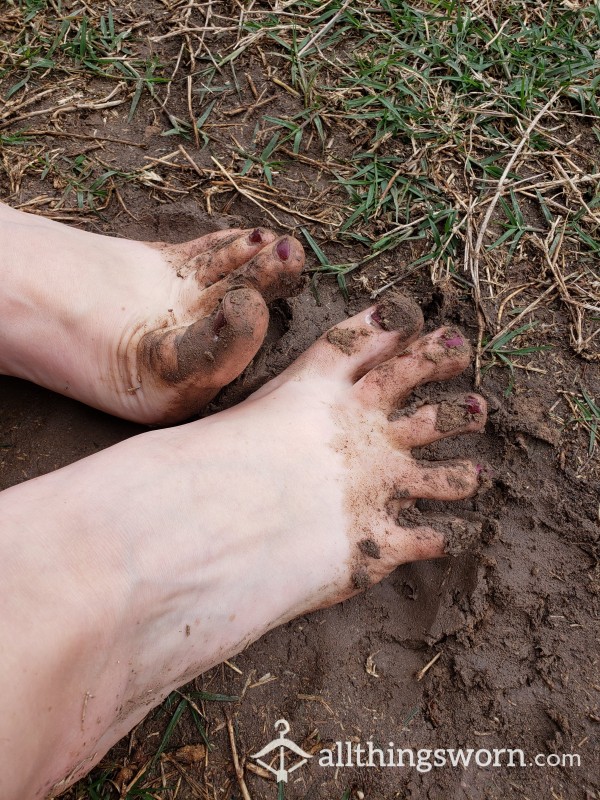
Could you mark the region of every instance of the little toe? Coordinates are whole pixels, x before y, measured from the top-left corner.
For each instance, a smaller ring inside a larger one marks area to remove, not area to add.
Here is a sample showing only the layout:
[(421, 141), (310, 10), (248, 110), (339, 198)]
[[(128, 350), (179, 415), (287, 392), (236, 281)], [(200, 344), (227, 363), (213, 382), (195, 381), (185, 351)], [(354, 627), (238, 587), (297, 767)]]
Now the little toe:
[(222, 387), (239, 375), (252, 359), (262, 344), (268, 325), (269, 315), (264, 299), (257, 291), (249, 287), (243, 287), (227, 293), (214, 313), (189, 325), (149, 332), (142, 338), (138, 352), (143, 371), (151, 375), (153, 380), (176, 389), (176, 397), (170, 407), (155, 422), (175, 422), (190, 416), (198, 411), (212, 399)]
[[(186, 262), (179, 270), (180, 275), (194, 274), (200, 286), (209, 286), (225, 277), (251, 260), (258, 252), (276, 239), (275, 233), (263, 228), (256, 228), (251, 230), (241, 231), (227, 231), (228, 236), (223, 236), (210, 247), (204, 247), (190, 258)], [(203, 240), (198, 240), (199, 245)]]
[(414, 507), (400, 512), (397, 522), (402, 534), (393, 538), (397, 545), (396, 558), (401, 562), (434, 558), (450, 555), (457, 555), (463, 552), (476, 549), (482, 540), (482, 522), (465, 519), (448, 514), (435, 512), (423, 512)]
[(396, 408), (416, 387), (427, 382), (446, 380), (459, 374), (469, 365), (471, 358), (471, 348), (465, 336), (458, 329), (445, 327), (419, 339), (398, 355), (374, 368), (356, 383), (354, 391), (369, 406), (376, 405), (389, 411)]
[(339, 379), (345, 379), (353, 383), (374, 367), (404, 349), (419, 336), (423, 326), (423, 316), (420, 308), (413, 300), (395, 291), (377, 305), (368, 308), (328, 330), (312, 346), (296, 363), (294, 367), (324, 374)]
[(402, 497), (412, 499), (423, 499), (445, 501), (454, 501), (466, 499), (475, 494), (480, 485), (479, 475), (480, 471), (470, 460), (457, 460), (448, 461), (414, 461), (414, 469), (403, 484), (402, 491)]
[(422, 447), (443, 439), (471, 432), (483, 431), (487, 416), (487, 406), (485, 401), (479, 394), (452, 395), (438, 404), (426, 404), (409, 413), (400, 412), (401, 416), (391, 423), (392, 434), (400, 446), (408, 448)]

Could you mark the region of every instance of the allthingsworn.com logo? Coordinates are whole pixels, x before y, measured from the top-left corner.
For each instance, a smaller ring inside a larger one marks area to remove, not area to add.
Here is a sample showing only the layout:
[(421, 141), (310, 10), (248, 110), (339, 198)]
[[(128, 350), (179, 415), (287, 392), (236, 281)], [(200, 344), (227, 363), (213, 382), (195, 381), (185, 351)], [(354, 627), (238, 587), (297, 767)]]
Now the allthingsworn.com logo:
[(413, 769), (424, 774), (436, 768), (450, 767), (507, 768), (540, 767), (577, 767), (581, 765), (580, 754), (563, 754), (547, 753), (537, 754), (528, 759), (521, 748), (438, 748), (434, 749), (397, 747), (392, 741), (385, 747), (381, 747), (370, 741), (363, 744), (352, 742), (335, 742), (333, 746), (322, 749), (313, 754), (308, 753), (286, 736), (290, 731), (290, 726), (286, 719), (279, 719), (274, 726), (279, 735), (251, 757), (274, 777), (278, 784), (287, 783), (290, 775), (314, 757), (321, 768), (388, 768)]

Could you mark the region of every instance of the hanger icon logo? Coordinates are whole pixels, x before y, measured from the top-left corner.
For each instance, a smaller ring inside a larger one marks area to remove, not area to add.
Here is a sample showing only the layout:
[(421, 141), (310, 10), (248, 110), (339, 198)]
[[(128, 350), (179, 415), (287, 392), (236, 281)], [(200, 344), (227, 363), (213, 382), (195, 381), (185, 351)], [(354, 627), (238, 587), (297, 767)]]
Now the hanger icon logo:
[[(269, 772), (274, 775), (278, 784), (282, 782), (287, 783), (289, 775), (307, 762), (313, 756), (303, 750), (291, 740), (286, 737), (290, 730), (290, 726), (286, 719), (281, 719), (276, 721), (274, 726), (275, 730), (279, 732), (279, 736), (258, 752), (250, 756)], [(278, 767), (274, 767), (261, 759), (275, 751), (279, 751)], [(296, 756), (301, 759), (289, 767), (286, 767), (286, 752)]]

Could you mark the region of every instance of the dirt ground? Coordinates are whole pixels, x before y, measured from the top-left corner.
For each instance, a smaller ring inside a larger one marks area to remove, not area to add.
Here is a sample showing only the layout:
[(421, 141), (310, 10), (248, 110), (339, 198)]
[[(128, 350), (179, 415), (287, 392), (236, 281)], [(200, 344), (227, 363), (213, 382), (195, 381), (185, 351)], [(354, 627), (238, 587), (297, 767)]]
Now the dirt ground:
[[(189, 707), (177, 723), (161, 756), (134, 789), (128, 789), (156, 752), (181, 696), (158, 708), (83, 781), (67, 793), (67, 798), (242, 798), (227, 725), (230, 720), (249, 795), (254, 800), (277, 798), (277, 785), (251, 770), (249, 757), (275, 737), (274, 723), (284, 717), (291, 726), (290, 737), (312, 754), (338, 740), (416, 748), (522, 748), (528, 765), (537, 754), (579, 754), (579, 766), (443, 767), (426, 772), (411, 768), (323, 768), (313, 759), (292, 775), (285, 789), (286, 800), (497, 799), (600, 800), (598, 745), (599, 493), (597, 458), (587, 458), (588, 432), (571, 424), (564, 394), (584, 385), (592, 397), (600, 397), (598, 364), (574, 353), (569, 341), (570, 318), (558, 301), (538, 310), (549, 352), (532, 352), (507, 395), (508, 370), (494, 367), (484, 374), (481, 390), (491, 406), (486, 433), (439, 443), (419, 454), (428, 457), (475, 456), (491, 466), (490, 490), (457, 507), (488, 518), (487, 540), (476, 553), (399, 567), (388, 579), (348, 603), (296, 620), (268, 634), (230, 662), (208, 672), (180, 691), (207, 693), (196, 700), (211, 747), (192, 758), (181, 747), (203, 743)], [(221, 226), (273, 224), (256, 205), (223, 183), (207, 202), (207, 190), (216, 179), (210, 153), (222, 160), (229, 145), (218, 130), (209, 147), (184, 144), (203, 174), (197, 174), (178, 156), (179, 167), (161, 172), (172, 191), (155, 190), (137, 182), (124, 183), (99, 215), (69, 205), (52, 215), (94, 231), (149, 240), (182, 241)], [(56, 469), (144, 430), (24, 382), (0, 377), (0, 489)], [(312, 273), (299, 296), (274, 304), (266, 343), (244, 374), (222, 392), (206, 411), (209, 415), (238, 402), (290, 363), (328, 327), (369, 304), (376, 273), (364, 269), (348, 280), (348, 298), (344, 298), (334, 277)], [(161, 138), (156, 109), (144, 96), (133, 119), (94, 109), (72, 116), (66, 138), (39, 134), (34, 141), (45, 153), (56, 147), (71, 156), (95, 147), (100, 129), (103, 160), (110, 166), (133, 171), (177, 149), (177, 140)], [(479, 323), (470, 294), (454, 281), (433, 285), (427, 268), (413, 271), (401, 287), (423, 307), (428, 330), (446, 322), (461, 325), (475, 342)], [(52, 193), (39, 174), (16, 178), (6, 163), (0, 175), (0, 197), (15, 206)], [(307, 192), (329, 186), (326, 175), (308, 162), (294, 161), (282, 186)], [(291, 96), (269, 83), (270, 103), (234, 129), (243, 142), (261, 114), (293, 112)], [(428, 398), (449, 391), (473, 391), (474, 368), (448, 385), (426, 387), (420, 394)], [(408, 245), (381, 256), (377, 267), (388, 275), (415, 254)], [(516, 286), (531, 279), (532, 262), (526, 250), (512, 264), (511, 283)], [(253, 99), (245, 88), (241, 96), (225, 98), (213, 124), (229, 123), (228, 113)], [(328, 255), (342, 262), (353, 256), (349, 244), (329, 243)], [(260, 92), (266, 79), (257, 58), (245, 64)], [(282, 227), (294, 231), (302, 220), (277, 210)], [(163, 59), (176, 58), (178, 46), (170, 39), (161, 45)], [(25, 123), (42, 130), (39, 118)], [(55, 178), (56, 196), (65, 187)], [(178, 101), (185, 116), (184, 91)], [(308, 268), (317, 264), (308, 251)], [(28, 209), (49, 209), (39, 202)]]

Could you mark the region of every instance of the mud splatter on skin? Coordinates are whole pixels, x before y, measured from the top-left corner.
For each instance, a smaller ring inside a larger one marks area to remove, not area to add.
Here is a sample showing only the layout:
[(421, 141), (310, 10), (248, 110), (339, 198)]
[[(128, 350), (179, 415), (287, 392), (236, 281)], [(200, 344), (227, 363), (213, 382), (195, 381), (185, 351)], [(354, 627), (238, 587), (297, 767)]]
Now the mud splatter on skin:
[[(213, 314), (186, 327), (176, 330), (172, 329), (153, 331), (145, 335), (140, 342), (139, 356), (144, 365), (152, 374), (160, 376), (165, 383), (172, 385), (178, 385), (201, 373), (205, 377), (218, 368), (227, 349), (233, 338), (251, 338), (255, 333), (250, 323), (231, 329), (220, 306)], [(257, 301), (254, 293), (247, 290), (238, 290), (227, 295), (231, 310), (235, 310), (240, 318), (245, 314), (249, 320), (255, 319), (254, 307)]]
[(351, 576), (351, 582), (353, 590), (358, 591), (364, 591), (370, 587), (372, 582), (366, 567), (360, 566), (354, 570)]
[(370, 538), (365, 538), (358, 542), (358, 547), (362, 554), (374, 559), (381, 559), (381, 553), (380, 548), (376, 541)]
[(471, 354), (471, 347), (467, 338), (458, 328), (448, 328), (438, 341), (441, 347), (437, 347), (434, 351), (428, 351), (423, 354), (424, 358), (439, 365), (445, 358), (455, 358), (457, 353)]
[(350, 355), (357, 349), (357, 340), (370, 334), (366, 331), (346, 328), (333, 328), (327, 332), (326, 337), (328, 341), (340, 350), (346, 355)]

